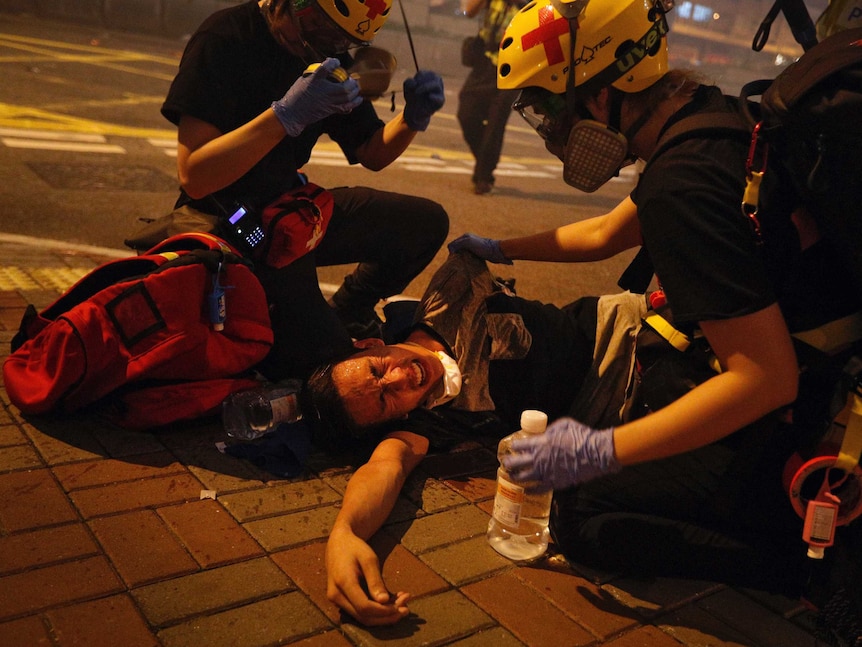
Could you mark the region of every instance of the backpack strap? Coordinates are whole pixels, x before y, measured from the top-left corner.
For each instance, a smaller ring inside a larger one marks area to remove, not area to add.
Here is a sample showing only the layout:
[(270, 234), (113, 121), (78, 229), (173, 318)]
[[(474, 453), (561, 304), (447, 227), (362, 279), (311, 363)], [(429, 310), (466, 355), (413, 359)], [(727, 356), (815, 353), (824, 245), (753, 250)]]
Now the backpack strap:
[(731, 134), (747, 141), (750, 139), (751, 129), (747, 127), (738, 113), (728, 112), (701, 112), (681, 119), (672, 125), (662, 134), (657, 143), (655, 150), (647, 162), (647, 167), (668, 149), (687, 139), (702, 135)]
[[(655, 150), (646, 163), (644, 170), (668, 149), (682, 141), (704, 134), (730, 133), (749, 142), (751, 132), (737, 113), (729, 112), (701, 112), (682, 119), (670, 126), (660, 137)], [(621, 288), (639, 293), (645, 292), (652, 278), (654, 272), (651, 260), (646, 249), (642, 247), (617, 281)]]

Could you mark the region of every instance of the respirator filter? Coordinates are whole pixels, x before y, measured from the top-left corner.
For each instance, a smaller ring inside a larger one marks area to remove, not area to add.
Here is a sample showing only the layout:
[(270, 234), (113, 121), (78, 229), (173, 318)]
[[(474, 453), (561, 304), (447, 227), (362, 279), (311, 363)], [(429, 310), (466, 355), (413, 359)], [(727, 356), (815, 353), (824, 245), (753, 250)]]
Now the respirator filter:
[(563, 175), (564, 181), (571, 186), (588, 193), (594, 192), (616, 175), (629, 159), (627, 138), (618, 131), (597, 121), (586, 119), (581, 119), (575, 123), (570, 132), (564, 149), (563, 162), (564, 166)]

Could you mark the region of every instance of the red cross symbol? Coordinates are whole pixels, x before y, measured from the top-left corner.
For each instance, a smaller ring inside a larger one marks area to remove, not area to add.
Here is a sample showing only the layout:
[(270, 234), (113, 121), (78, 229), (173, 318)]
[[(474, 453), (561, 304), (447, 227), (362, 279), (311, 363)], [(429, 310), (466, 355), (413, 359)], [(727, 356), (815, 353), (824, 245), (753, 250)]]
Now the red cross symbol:
[(386, 0), (366, 0), (365, 4), (368, 10), (366, 17), (370, 19), (373, 19), (382, 14), (387, 8)]
[(539, 27), (522, 36), (522, 50), (525, 51), (540, 44), (543, 45), (549, 66), (564, 62), (564, 54), (558, 38), (569, 34), (569, 27), (568, 20), (563, 17), (554, 18), (554, 9), (550, 4), (539, 9)]

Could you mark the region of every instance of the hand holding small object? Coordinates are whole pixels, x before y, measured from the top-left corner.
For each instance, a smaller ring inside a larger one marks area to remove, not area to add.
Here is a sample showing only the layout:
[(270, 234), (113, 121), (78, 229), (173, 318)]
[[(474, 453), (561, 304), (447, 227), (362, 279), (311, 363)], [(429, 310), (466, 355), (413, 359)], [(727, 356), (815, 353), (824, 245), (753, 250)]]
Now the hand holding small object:
[(597, 430), (569, 418), (561, 418), (550, 424), (545, 432), (513, 441), (512, 446), (513, 453), (503, 459), (503, 465), (516, 481), (533, 481), (538, 483), (537, 490), (561, 490), (609, 474), (618, 472), (621, 468), (614, 451), (613, 428)]
[(332, 76), (340, 67), (340, 61), (336, 58), (328, 58), (312, 72), (301, 77), (291, 86), (283, 97), (270, 105), (287, 134), (292, 137), (296, 137), (308, 126), (336, 113), (348, 113), (361, 104), (363, 100), (356, 80), (348, 77), (343, 81), (332, 80)]

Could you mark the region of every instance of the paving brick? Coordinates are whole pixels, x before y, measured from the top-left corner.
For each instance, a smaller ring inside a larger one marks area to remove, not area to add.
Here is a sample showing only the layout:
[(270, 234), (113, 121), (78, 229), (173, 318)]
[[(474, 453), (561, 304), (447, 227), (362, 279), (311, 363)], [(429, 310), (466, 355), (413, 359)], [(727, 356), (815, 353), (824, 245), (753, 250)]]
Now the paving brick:
[(124, 594), (78, 604), (45, 612), (59, 645), (84, 645), (92, 647), (158, 647), (159, 643), (142, 618), (129, 597)]
[(320, 610), (334, 623), (339, 623), (341, 615), (335, 604), (330, 603), (326, 595), (327, 585), (325, 563), (325, 542), (315, 542), (301, 547), (271, 554), (270, 557)]
[(272, 475), (263, 474), (248, 462), (219, 452), (213, 445), (202, 447), (190, 447), (172, 448), (172, 451), (177, 457), (204, 485), (208, 489), (215, 490), (221, 497), (226, 493), (245, 490), (264, 486), (267, 481), (273, 479)]
[(697, 602), (697, 607), (710, 613), (748, 637), (756, 644), (763, 647), (786, 647), (810, 643), (812, 636), (793, 623), (771, 612), (767, 608), (755, 603), (748, 597), (737, 591), (729, 589), (720, 591)]
[(121, 458), (156, 453), (165, 449), (157, 434), (118, 428), (107, 430), (94, 430), (93, 434), (96, 439), (112, 458)]
[(12, 647), (18, 646), (25, 647), (50, 647), (54, 645), (45, 622), (37, 615), (6, 622), (0, 623), (0, 645)]
[(0, 475), (0, 525), (7, 533), (74, 521), (78, 521), (78, 516), (47, 468), (23, 472), (14, 472)]
[(461, 591), (514, 635), (529, 646), (540, 647), (551, 645), (560, 647), (586, 645), (595, 642), (595, 638), (591, 633), (569, 618), (549, 601), (516, 577), (511, 570), (500, 575), (465, 586)]
[(0, 312), (0, 327), (6, 330), (15, 330), (19, 327), (26, 309), (22, 307), (4, 307)]
[(679, 643), (671, 637), (665, 634), (655, 627), (651, 626), (643, 626), (634, 630), (606, 643), (607, 647), (679, 647)]
[(447, 644), (447, 647), (523, 647), (523, 643), (502, 627), (494, 627), (489, 629), (481, 630), (463, 639)]
[(171, 532), (154, 512), (148, 509), (90, 521), (91, 528), (124, 581), (130, 586), (134, 586), (162, 579), (196, 571), (199, 567), (179, 543)]
[(324, 633), (292, 643), (290, 647), (351, 647), (352, 643), (347, 640), (339, 631), (328, 631)]
[(643, 617), (647, 618), (713, 593), (722, 589), (722, 585), (704, 581), (658, 577), (638, 579), (625, 577), (614, 579), (601, 587), (624, 605), (634, 610)]
[(429, 456), (424, 459), (421, 465), (422, 470), (434, 478), (444, 480), (449, 478), (491, 471), (495, 472), (498, 465), (498, 461), (494, 452), (481, 448)]
[(9, 471), (35, 468), (42, 467), (42, 460), (33, 447), (29, 445), (16, 445), (12, 446), (0, 447), (0, 473)]
[(102, 555), (5, 576), (0, 579), (0, 619), (10, 619), (23, 614), (37, 612), (53, 606), (80, 600), (90, 599), (121, 591), (123, 587), (107, 560)]
[(395, 625), (370, 629), (353, 624), (342, 624), (343, 631), (356, 643), (363, 646), (382, 646), (396, 642), (401, 647), (417, 647), (421, 645), (430, 645), (441, 644), (494, 626), (494, 620), (469, 600), (455, 590), (443, 593), (415, 600), (410, 603), (411, 614)]
[(218, 502), (210, 500), (201, 500), (173, 506), (158, 507), (158, 513), (180, 539), (195, 560), (205, 568), (246, 559), (264, 554), (263, 549), (233, 518)]
[(603, 640), (609, 637), (639, 624), (639, 618), (636, 613), (621, 604), (606, 591), (584, 579), (579, 577), (564, 567), (556, 566), (552, 560), (545, 560), (534, 565), (518, 568), (513, 572), (516, 577), (534, 588), (575, 621)]
[(699, 645), (721, 647), (749, 647), (751, 643), (748, 637), (709, 613), (695, 606), (689, 605), (653, 620), (654, 624), (663, 631), (684, 645), (695, 647)]
[(421, 560), (453, 585), (458, 586), (478, 579), (488, 574), (512, 567), (514, 563), (500, 555), (489, 546), (484, 535), (449, 545), (439, 549), (429, 551), (421, 555)]
[(450, 478), (443, 481), (447, 487), (451, 488), (458, 492), (468, 500), (474, 502), (491, 499), (495, 496), (496, 486), (496, 471), (492, 471), (481, 474)]
[(402, 491), (403, 496), (420, 508), (428, 513), (432, 513), (462, 505), (468, 504), (468, 500), (452, 489), (447, 487), (436, 479), (419, 475), (414, 475), (409, 478)]
[(73, 420), (67, 419), (61, 420), (40, 420), (38, 429), (29, 424), (23, 426), (24, 431), (34, 444), (45, 462), (50, 466), (79, 461), (96, 459), (104, 456), (104, 450), (88, 430), (86, 425), (75, 424)]
[(443, 591), (450, 588), (446, 581), (410, 552), (394, 538), (386, 533), (378, 533), (368, 542), (381, 560), (384, 580), (392, 592), (407, 591), (415, 598), (437, 592)]
[(285, 549), (312, 541), (327, 537), (338, 512), (338, 508), (333, 505), (324, 507), (250, 522), (243, 524), (245, 529), (269, 552)]
[(417, 519), (409, 523), (397, 523), (386, 527), (387, 532), (400, 537), (403, 545), (412, 552), (418, 554), (455, 542), (485, 534), (489, 517), (472, 505), (466, 505)]
[(283, 644), (321, 632), (333, 626), (301, 593), (294, 592), (219, 613), (198, 618), (160, 631), (158, 636), (165, 647), (238, 647), (260, 647), (278, 644)]
[(0, 575), (22, 570), (93, 555), (100, 553), (100, 549), (92, 538), (83, 524), (69, 524), (60, 526), (19, 533), (0, 538)]
[[(26, 444), (28, 440), (17, 425), (11, 424), (0, 424), (0, 447), (10, 447), (10, 446)], [(0, 420), (4, 420), (8, 415), (4, 410), (0, 410)], [(4, 466), (1, 461), (0, 466)]]
[(84, 488), (181, 473), (185, 473), (185, 469), (169, 452), (164, 451), (135, 457), (134, 461), (103, 459), (56, 466), (53, 470), (58, 479), (68, 492)]
[(295, 590), (291, 581), (271, 560), (262, 558), (209, 570), (133, 589), (132, 594), (150, 623), (158, 627), (174, 624), (196, 615), (225, 609)]
[(181, 473), (167, 476), (72, 491), (69, 496), (82, 515), (87, 519), (103, 515), (155, 506), (172, 504), (200, 499), (201, 484), (191, 474)]
[(289, 483), (221, 496), (219, 500), (239, 522), (244, 522), (306, 509), (340, 501), (341, 495), (318, 478), (294, 483)]

